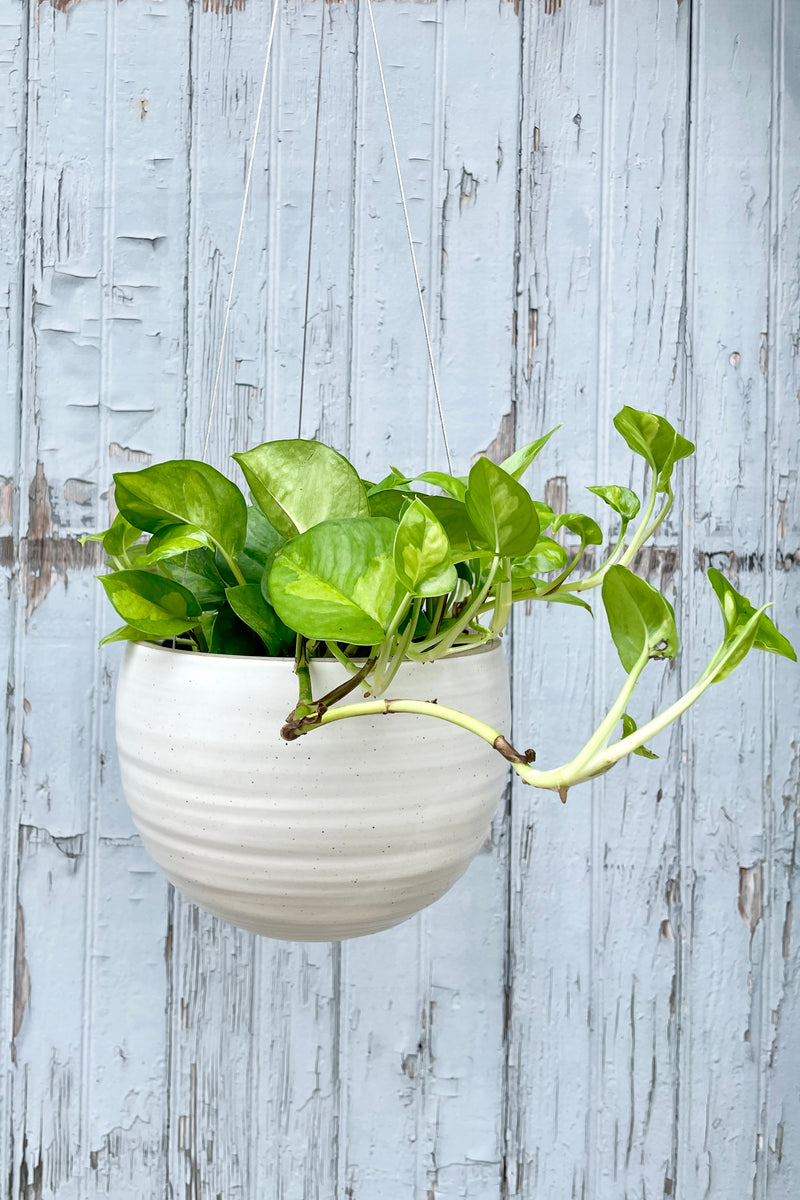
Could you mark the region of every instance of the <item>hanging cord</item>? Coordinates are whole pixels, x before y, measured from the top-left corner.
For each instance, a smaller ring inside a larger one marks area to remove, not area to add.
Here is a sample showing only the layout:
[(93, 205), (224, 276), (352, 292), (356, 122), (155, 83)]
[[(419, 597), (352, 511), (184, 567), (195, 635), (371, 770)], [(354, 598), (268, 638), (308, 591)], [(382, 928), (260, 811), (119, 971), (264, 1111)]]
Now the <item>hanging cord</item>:
[(280, 0), (274, 0), (270, 27), (256, 115), (246, 175), (245, 186), (229, 288), (212, 390), (202, 458), (204, 462), (207, 456), (212, 423), (217, 401), (222, 367), (227, 338), (228, 329), (248, 201), (250, 193), (258, 135), (262, 116), (268, 71), (272, 52), (275, 30), (280, 7)]
[(417, 262), (394, 130), (377, 33), (374, 18), (372, 0), (367, 0), (367, 7), (383, 97), (400, 194), (424, 332), (433, 386), (449, 472), (453, 475), (453, 468), (433, 351)]
[(307, 258), (301, 367), (297, 436), (301, 437), (307, 350), (307, 336), (309, 316), (310, 284), (316, 189), (322, 83), (322, 72), (325, 18), (325, 0), (321, 1), (321, 21), (320, 30), (314, 138)]

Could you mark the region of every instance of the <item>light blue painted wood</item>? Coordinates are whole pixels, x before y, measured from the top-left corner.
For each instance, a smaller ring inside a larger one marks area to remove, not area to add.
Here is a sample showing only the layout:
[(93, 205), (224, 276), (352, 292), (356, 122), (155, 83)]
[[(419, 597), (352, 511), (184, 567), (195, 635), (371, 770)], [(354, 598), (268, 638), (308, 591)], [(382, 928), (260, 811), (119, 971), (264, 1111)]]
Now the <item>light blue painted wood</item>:
[[(753, 661), (657, 745), (660, 763), (638, 760), (561, 804), (519, 786), (499, 809), (490, 843), (448, 898), (396, 931), (341, 946), (280, 945), (232, 930), (172, 894), (144, 854), (121, 799), (113, 752), (114, 649), (94, 649), (111, 622), (93, 578), (99, 559), (76, 538), (112, 512), (111, 472), (180, 453), (202, 454), (270, 7), (248, 3), (0, 3), (0, 326), (4, 401), (0, 411), (0, 545), (9, 601), (0, 614), (0, 648), (9, 668), (3, 863), (1, 1175), (13, 1200), (176, 1197), (305, 1200), (696, 1196), (789, 1199), (800, 1185), (798, 874), (798, 672), (782, 662)], [(495, 455), (564, 421), (533, 473), (552, 503), (581, 507), (584, 485), (609, 480), (641, 485), (609, 421), (623, 402), (663, 409), (699, 444), (648, 569), (676, 603), (686, 645), (680, 666), (650, 673), (635, 712), (669, 700), (702, 664), (717, 626), (701, 568), (721, 564), (754, 599), (775, 595), (782, 628), (798, 641), (797, 528), (800, 17), (794, 4), (561, 2), (394, 1), (374, 7), (457, 470), (490, 445)], [(231, 449), (296, 432), (320, 20), (324, 20), (324, 78), (303, 431), (351, 451), (367, 475), (412, 460), (444, 465), (364, 4), (291, 0), (283, 7), (209, 458), (226, 470)], [(515, 739), (552, 764), (577, 745), (619, 680), (602, 621), (558, 609), (516, 618), (514, 648)]]

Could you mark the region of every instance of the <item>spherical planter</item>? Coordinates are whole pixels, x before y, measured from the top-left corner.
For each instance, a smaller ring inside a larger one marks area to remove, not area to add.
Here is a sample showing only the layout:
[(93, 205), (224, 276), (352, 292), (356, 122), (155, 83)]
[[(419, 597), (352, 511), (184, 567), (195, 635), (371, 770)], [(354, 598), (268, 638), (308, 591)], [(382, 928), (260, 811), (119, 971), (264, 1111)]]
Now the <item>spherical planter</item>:
[[(297, 683), (291, 660), (188, 653), (140, 642), (127, 647), (118, 684), (116, 718), (118, 751), (125, 797), (149, 853), (183, 895), (233, 924), (269, 937), (292, 940), (340, 940), (392, 927), (439, 898), (460, 877), (484, 841), (505, 779), (506, 763), (477, 737), (444, 721), (406, 715), (355, 718), (324, 726), (289, 744), (280, 738), (280, 727), (297, 701)], [(466, 711), (502, 730), (509, 724), (509, 686), (502, 646), (496, 645), (431, 664), (405, 664), (390, 687), (390, 696), (437, 701)], [(335, 661), (312, 661), (313, 694), (321, 696), (342, 681), (342, 669)]]

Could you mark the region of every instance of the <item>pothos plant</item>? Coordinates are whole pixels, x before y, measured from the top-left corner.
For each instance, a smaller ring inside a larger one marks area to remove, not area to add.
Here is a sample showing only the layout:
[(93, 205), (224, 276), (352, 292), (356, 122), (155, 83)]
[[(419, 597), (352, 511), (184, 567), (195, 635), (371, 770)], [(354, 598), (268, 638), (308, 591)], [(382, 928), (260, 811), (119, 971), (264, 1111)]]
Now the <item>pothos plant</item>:
[[(479, 736), (502, 754), (525, 783), (560, 792), (602, 773), (629, 753), (655, 757), (644, 744), (694, 703), (709, 686), (726, 678), (753, 647), (796, 660), (794, 649), (765, 613), (768, 605), (756, 608), (712, 567), (707, 575), (722, 609), (723, 631), (719, 646), (694, 684), (678, 699), (639, 728), (627, 711), (637, 681), (651, 659), (673, 659), (679, 649), (673, 607), (658, 590), (632, 570), (639, 550), (658, 529), (673, 504), (673, 467), (695, 449), (664, 417), (625, 406), (613, 420), (618, 433), (649, 468), (649, 491), (643, 508), (635, 492), (620, 484), (589, 487), (614, 512), (619, 527), (614, 545), (597, 565), (585, 566), (586, 549), (603, 545), (602, 530), (592, 517), (578, 512), (559, 514), (531, 496), (521, 480), (555, 430), (518, 450), (498, 466), (482, 455), (463, 478), (432, 470), (410, 475), (394, 467), (380, 482), (365, 481), (343, 455), (321, 442), (297, 439), (268, 442), (234, 456), (252, 492), (250, 505), (236, 485), (206, 463), (190, 460), (171, 461), (114, 476), (118, 513), (110, 528), (91, 537), (101, 541), (113, 570), (100, 580), (124, 625), (103, 639), (159, 642), (193, 652), (294, 657), (300, 694), (280, 733), (289, 741), (336, 721), (381, 713), (416, 713), (449, 721)], [(431, 662), (493, 642), (503, 634), (515, 602), (565, 603), (592, 612), (585, 596), (599, 588), (612, 637), (627, 677), (617, 697), (588, 741), (570, 762), (550, 770), (535, 768), (533, 751), (518, 752), (500, 732), (472, 716), (431, 701), (384, 698), (402, 662)], [(342, 664), (342, 684), (324, 697), (312, 697), (309, 660), (325, 655)], [(578, 543), (568, 552), (555, 536), (563, 529)], [(359, 688), (364, 696), (343, 704)]]

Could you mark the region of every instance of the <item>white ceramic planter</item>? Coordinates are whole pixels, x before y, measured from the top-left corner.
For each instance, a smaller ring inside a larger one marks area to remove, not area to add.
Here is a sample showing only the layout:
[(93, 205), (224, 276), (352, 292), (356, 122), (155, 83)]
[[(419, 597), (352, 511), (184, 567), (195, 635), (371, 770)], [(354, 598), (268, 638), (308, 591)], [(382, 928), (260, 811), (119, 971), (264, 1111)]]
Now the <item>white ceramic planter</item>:
[[(117, 742), (125, 796), (148, 851), (178, 890), (207, 910), (240, 927), (275, 938), (294, 940), (337, 940), (371, 933), (393, 926), (439, 898), (461, 875), (484, 841), (507, 773), (505, 761), (482, 740), (444, 721), (406, 715), (351, 719), (315, 731), (289, 744), (278, 733), (298, 694), (291, 660), (195, 654), (144, 644), (128, 645), (117, 692)], [(392, 684), (389, 695), (432, 700), (462, 709), (502, 730), (509, 728), (509, 686), (501, 646), (436, 663), (405, 665)], [(337, 663), (314, 661), (311, 668), (314, 695), (323, 695), (342, 680), (342, 668)]]

